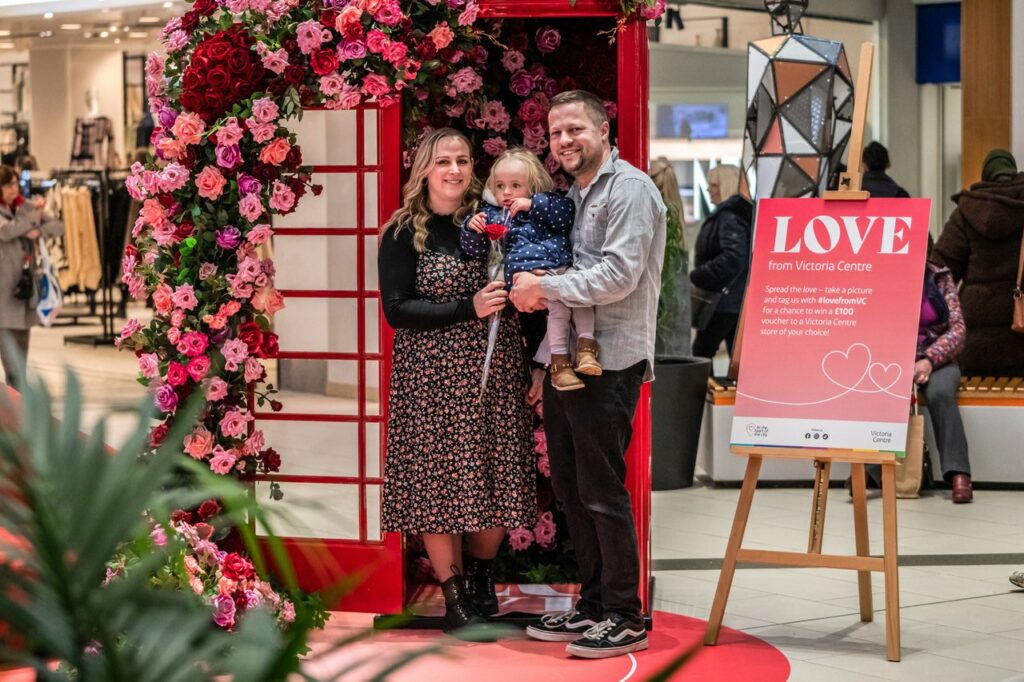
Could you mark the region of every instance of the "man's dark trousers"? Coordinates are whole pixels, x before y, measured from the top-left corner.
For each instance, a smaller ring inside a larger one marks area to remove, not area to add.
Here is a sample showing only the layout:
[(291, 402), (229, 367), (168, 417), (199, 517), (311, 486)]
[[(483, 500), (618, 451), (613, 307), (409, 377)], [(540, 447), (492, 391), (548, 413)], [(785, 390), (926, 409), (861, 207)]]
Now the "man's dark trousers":
[(642, 361), (624, 370), (604, 372), (601, 376), (580, 376), (586, 385), (585, 389), (562, 392), (554, 390), (548, 379), (544, 383), (544, 420), (553, 488), (556, 496), (563, 505), (580, 570), (581, 597), (576, 609), (591, 617), (602, 618), (614, 613), (637, 619), (642, 615), (638, 593), (640, 574), (636, 532), (629, 495), (624, 484), (626, 476), (625, 452), (631, 440), (633, 418), (647, 362)]

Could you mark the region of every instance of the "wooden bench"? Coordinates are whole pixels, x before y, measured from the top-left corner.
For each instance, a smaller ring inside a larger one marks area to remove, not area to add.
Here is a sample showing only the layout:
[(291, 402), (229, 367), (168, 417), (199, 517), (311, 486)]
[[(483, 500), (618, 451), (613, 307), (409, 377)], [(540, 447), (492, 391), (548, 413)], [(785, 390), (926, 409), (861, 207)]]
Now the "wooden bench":
[[(1024, 486), (1024, 453), (1020, 450), (1024, 439), (1024, 412), (1012, 409), (1024, 407), (1024, 378), (992, 377), (962, 377), (957, 399), (968, 440), (973, 481), (981, 483), (994, 483)], [(709, 383), (698, 453), (698, 466), (711, 481), (718, 483), (740, 483), (744, 477), (745, 461), (729, 451), (733, 411), (736, 396), (735, 387), (721, 384), (712, 378)], [(811, 482), (815, 473), (802, 462), (778, 460), (765, 460), (760, 473), (760, 481)], [(938, 453), (925, 402), (921, 400), (926, 418), (926, 438), (932, 458), (933, 470), (939, 471)], [(849, 474), (849, 465), (836, 465), (831, 472), (831, 480), (844, 480)]]

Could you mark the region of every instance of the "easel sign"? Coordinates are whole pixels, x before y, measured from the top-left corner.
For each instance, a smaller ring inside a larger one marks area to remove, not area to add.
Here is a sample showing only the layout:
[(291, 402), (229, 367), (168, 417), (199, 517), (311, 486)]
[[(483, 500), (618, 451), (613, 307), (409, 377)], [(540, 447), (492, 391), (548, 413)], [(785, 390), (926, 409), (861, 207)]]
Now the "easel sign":
[(829, 201), (825, 199), (764, 199), (759, 202), (743, 335), (743, 361), (740, 367), (731, 442), (733, 448), (766, 447), (894, 452), (901, 456), (905, 449), (930, 212), (930, 199), (869, 199), (865, 201)]

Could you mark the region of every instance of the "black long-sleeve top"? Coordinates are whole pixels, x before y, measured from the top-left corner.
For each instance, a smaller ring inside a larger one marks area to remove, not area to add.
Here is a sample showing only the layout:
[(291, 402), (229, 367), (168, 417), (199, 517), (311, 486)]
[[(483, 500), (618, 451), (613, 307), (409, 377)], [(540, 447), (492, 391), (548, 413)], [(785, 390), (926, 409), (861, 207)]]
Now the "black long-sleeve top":
[[(396, 234), (393, 226), (384, 235), (378, 251), (378, 271), (380, 292), (383, 310), (388, 323), (394, 328), (425, 330), (437, 329), (478, 318), (473, 305), (472, 296), (444, 303), (437, 303), (420, 298), (416, 289), (416, 272), (419, 255), (413, 245), (413, 229), (403, 229)], [(460, 229), (451, 216), (432, 215), (427, 224), (429, 235), (425, 246), (429, 250), (462, 258), (459, 242)]]

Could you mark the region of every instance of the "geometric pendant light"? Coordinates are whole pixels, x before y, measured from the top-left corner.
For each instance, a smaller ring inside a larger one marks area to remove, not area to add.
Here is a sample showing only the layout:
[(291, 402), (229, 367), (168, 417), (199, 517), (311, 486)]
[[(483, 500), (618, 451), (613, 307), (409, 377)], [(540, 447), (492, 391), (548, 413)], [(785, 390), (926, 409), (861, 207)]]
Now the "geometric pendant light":
[(808, 0), (764, 0), (772, 22), (773, 37), (748, 43), (747, 115), (744, 138), (742, 182), (756, 178), (756, 197), (818, 197), (827, 189), (828, 181), (843, 156), (851, 128), (854, 90), (852, 76), (842, 43), (804, 35), (801, 20)]

